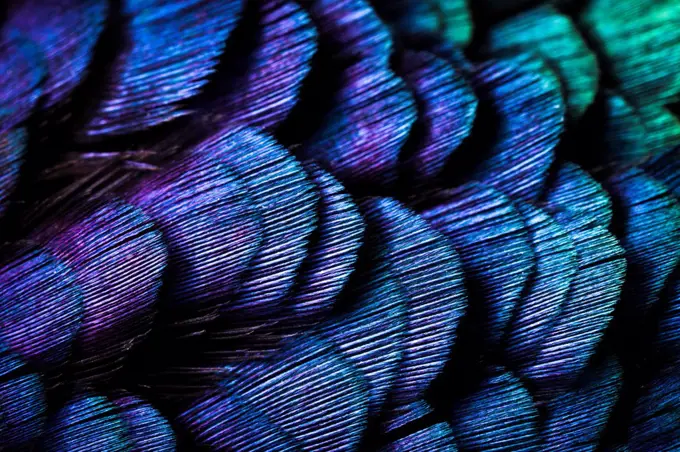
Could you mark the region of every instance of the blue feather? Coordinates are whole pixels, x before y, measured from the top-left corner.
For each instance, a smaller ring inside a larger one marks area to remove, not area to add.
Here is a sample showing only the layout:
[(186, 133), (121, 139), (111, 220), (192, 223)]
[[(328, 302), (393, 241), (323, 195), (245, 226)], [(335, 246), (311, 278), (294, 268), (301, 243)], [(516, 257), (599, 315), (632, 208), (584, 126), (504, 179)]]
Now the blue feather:
[(524, 221), (510, 199), (502, 193), (488, 186), (477, 183), (470, 183), (455, 189), (445, 190), (432, 195), (419, 206), (422, 216), (449, 239), (460, 256), (467, 283), (472, 287), (470, 305), (477, 303), (477, 309), (483, 309), (485, 333), (483, 337), (490, 344), (498, 344), (509, 322), (526, 284), (534, 264), (534, 257)]
[(480, 64), (475, 68), (472, 83), (480, 100), (480, 108), (490, 109), (492, 117), (498, 122), (488, 158), (479, 163), (470, 177), (490, 185), (508, 195), (529, 201), (535, 200), (543, 189), (548, 170), (554, 159), (554, 152), (564, 128), (564, 103), (559, 86), (553, 80), (542, 75), (525, 69), (513, 60), (494, 60)]

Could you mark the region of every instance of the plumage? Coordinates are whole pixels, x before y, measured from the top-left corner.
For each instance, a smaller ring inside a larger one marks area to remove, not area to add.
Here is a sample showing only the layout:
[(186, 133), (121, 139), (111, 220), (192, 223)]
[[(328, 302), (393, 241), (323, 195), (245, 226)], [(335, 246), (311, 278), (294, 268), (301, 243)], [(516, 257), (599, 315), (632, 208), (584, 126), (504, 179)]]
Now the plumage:
[(28, 372), (26, 367), (19, 357), (11, 353), (4, 345), (0, 343), (0, 443), (3, 447), (19, 449), (29, 447), (37, 441), (44, 432), (47, 406), (43, 382), (40, 374)]
[(380, 449), (380, 452), (426, 452), (435, 450), (441, 452), (457, 452), (457, 449), (450, 426), (446, 423), (438, 423), (399, 439)]
[(43, 91), (43, 80), (46, 76), (47, 72), (45, 57), (38, 45), (28, 38), (15, 28), (11, 27), (5, 27), (0, 30), (0, 133), (5, 133), (27, 119), (36, 105)]
[(318, 27), (320, 37), (330, 43), (334, 55), (339, 59), (354, 61), (362, 59), (377, 59), (381, 66), (385, 66), (392, 51), (393, 43), (389, 28), (378, 16), (368, 0), (303, 0), (303, 5), (307, 6), (311, 16)]
[(506, 336), (506, 354), (509, 360), (517, 365), (526, 365), (535, 357), (561, 312), (568, 295), (569, 289), (578, 269), (577, 253), (573, 240), (566, 230), (545, 211), (529, 204), (519, 202), (515, 204), (526, 225), (531, 245), (533, 249), (536, 263), (528, 282), (527, 287), (515, 311)]
[(406, 165), (405, 172), (418, 183), (429, 183), (440, 174), (449, 158), (470, 134), (475, 115), (477, 100), (470, 86), (460, 73), (448, 62), (428, 52), (405, 51), (402, 57), (403, 61), (398, 72), (404, 79), (411, 90), (419, 107), (418, 119), (411, 133), (416, 136), (413, 148), (404, 151), (408, 153), (402, 158)]
[(316, 205), (318, 198), (313, 185), (306, 175), (302, 166), (288, 151), (270, 136), (255, 129), (244, 127), (231, 128), (227, 125), (207, 138), (193, 149), (190, 153), (211, 157), (229, 167), (236, 175), (252, 199), (251, 204), (261, 218), (263, 237), (261, 244), (240, 284), (238, 294), (223, 310), (231, 317), (249, 319), (263, 315), (273, 315), (280, 309), (285, 297), (292, 288), (296, 274), (307, 254), (307, 247), (316, 223)]
[(622, 386), (622, 370), (616, 359), (608, 358), (594, 368), (591, 367), (575, 386), (565, 393), (550, 401), (547, 407), (547, 413), (542, 432), (544, 442), (543, 450), (552, 451), (570, 450), (593, 451), (597, 448), (600, 436), (619, 397), (619, 392)]
[[(222, 386), (222, 394), (228, 396), (233, 394), (266, 416), (275, 425), (300, 445), (300, 449), (317, 451), (332, 450), (352, 450), (356, 448), (366, 423), (368, 411), (368, 393), (360, 375), (349, 362), (340, 355), (337, 349), (326, 341), (312, 336), (305, 336), (292, 343), (269, 361), (263, 363), (255, 362), (238, 365), (231, 369)], [(211, 397), (207, 395), (193, 402), (189, 410), (201, 405), (207, 408), (205, 404)], [(215, 398), (208, 410), (215, 412), (213, 403), (220, 403), (220, 398)]]
[(467, 46), (472, 38), (473, 24), (467, 0), (436, 0), (425, 2), (414, 0), (400, 0), (396, 1), (384, 0), (373, 0), (376, 10), (385, 21), (392, 26), (395, 33), (407, 37), (416, 37), (440, 34), (448, 41), (458, 46), (463, 47)]
[[(218, 116), (265, 129), (272, 130), (284, 120), (297, 101), (302, 83), (311, 68), (311, 61), (317, 49), (317, 31), (308, 13), (292, 0), (267, 0), (258, 3), (252, 12), (256, 21), (254, 43), (248, 54), (243, 57), (243, 64), (231, 63), (229, 69), (234, 73), (216, 76), (219, 94), (206, 105), (203, 101), (199, 106), (209, 117)], [(244, 41), (248, 38), (236, 34), (233, 39), (240, 39)]]
[(169, 422), (153, 407), (147, 402), (132, 394), (120, 393), (111, 399), (112, 403), (116, 406), (129, 442), (128, 450), (134, 452), (170, 452), (176, 450), (175, 437)]
[(539, 451), (538, 412), (535, 407), (531, 394), (514, 375), (502, 369), (493, 369), (491, 374), (480, 383), (478, 388), (456, 403), (451, 416), (452, 429), (458, 445), (461, 451), (485, 450), (490, 452), (507, 450), (520, 451)]
[(290, 452), (300, 450), (300, 445), (292, 436), (276, 425), (263, 413), (248, 404), (237, 396), (225, 394), (217, 390), (206, 395), (179, 416), (178, 421), (192, 436), (192, 442), (194, 446), (217, 451), (228, 451), (235, 450), (253, 452), (268, 452), (274, 450), (285, 452)]
[(150, 173), (125, 190), (125, 198), (151, 219), (157, 227), (168, 250), (168, 270), (172, 276), (166, 286), (172, 308), (182, 312), (184, 317), (197, 316), (222, 305), (234, 295), (242, 277), (258, 250), (263, 237), (261, 213), (253, 207), (252, 197), (246, 186), (228, 166), (206, 153), (200, 153), (180, 158), (158, 171)]
[(121, 452), (129, 450), (131, 446), (126, 434), (124, 420), (119, 416), (115, 405), (104, 396), (91, 393), (83, 393), (76, 395), (65, 403), (48, 421), (46, 432), (42, 440), (42, 450), (53, 452), (72, 451), (76, 452), (97, 450), (102, 451)]
[(40, 49), (46, 64), (46, 78), (43, 88), (44, 107), (49, 108), (66, 101), (72, 93), (86, 78), (90, 72), (90, 66), (93, 60), (95, 47), (105, 27), (105, 22), (112, 12), (108, 1), (101, 0), (9, 0), (8, 15), (5, 27), (13, 27), (32, 40)]
[(576, 380), (594, 354), (613, 316), (614, 309), (620, 298), (626, 270), (625, 252), (615, 237), (588, 214), (576, 217), (566, 213), (556, 213), (555, 218), (571, 237), (578, 257), (578, 270), (571, 284), (567, 297), (557, 321), (553, 325), (536, 358), (530, 365), (522, 369), (523, 376), (531, 380), (536, 387), (540, 398), (550, 398), (569, 388)]
[(411, 404), (422, 398), (432, 382), (440, 373), (448, 360), (455, 340), (458, 324), (466, 308), (467, 300), (459, 257), (443, 235), (430, 227), (427, 222), (405, 206), (390, 198), (369, 198), (361, 204), (373, 241), (386, 246), (387, 260), (393, 274), (400, 284), (407, 298), (407, 328), (403, 347), (404, 353), (390, 397), (392, 407)]
[(481, 181), (511, 196), (530, 201), (537, 198), (544, 186), (548, 170), (554, 159), (554, 150), (564, 129), (564, 103), (559, 86), (553, 80), (538, 73), (527, 70), (511, 60), (493, 60), (477, 65), (472, 78), (472, 84), (480, 100), (480, 115), (484, 114), (487, 120), (495, 124), (495, 130), (485, 137), (490, 143), (485, 157), (467, 178)]
[(637, 401), (633, 413), (633, 417), (629, 431), (629, 446), (632, 451), (641, 450), (651, 450), (670, 451), (680, 449), (680, 377), (675, 366), (662, 369), (643, 389), (643, 393)]
[(9, 199), (13, 192), (19, 179), (21, 165), (24, 159), (28, 135), (24, 128), (13, 128), (0, 133), (0, 166), (1, 170), (0, 177), (0, 215), (2, 215), (7, 208)]
[(680, 61), (680, 30), (677, 26), (680, 22), (680, 6), (673, 0), (654, 1), (650, 0), (637, 0), (633, 2), (619, 2), (615, 0), (595, 0), (588, 3), (580, 16), (580, 21), (591, 39), (591, 43), (606, 61), (607, 69), (612, 73), (624, 93), (636, 102), (643, 104), (662, 104), (677, 98), (680, 93), (680, 77), (675, 69)]
[(121, 23), (117, 38), (120, 43), (107, 71), (105, 79), (88, 109), (79, 134), (79, 140), (90, 141), (113, 135), (119, 135), (137, 131), (166, 122), (189, 113), (181, 104), (201, 91), (214, 71), (229, 35), (236, 25), (244, 4), (244, 0), (183, 0), (171, 3), (155, 0), (136, 1), (124, 0), (120, 6)]
[(608, 228), (612, 219), (612, 201), (605, 189), (585, 171), (574, 163), (566, 162), (560, 166), (552, 183), (546, 191), (546, 204), (549, 210), (575, 216), (588, 215), (600, 226)]
[(555, 70), (563, 84), (567, 113), (571, 119), (578, 120), (593, 101), (598, 88), (599, 72), (595, 55), (586, 44), (575, 25), (568, 17), (560, 13), (551, 5), (541, 5), (535, 8), (517, 14), (493, 26), (489, 32), (485, 50), (493, 55), (498, 52), (512, 54), (526, 52), (536, 53), (547, 61)]
[(84, 299), (74, 271), (60, 259), (45, 249), (34, 245), (24, 245), (6, 246), (2, 249), (3, 259), (0, 265), (0, 340), (13, 352), (24, 360), (39, 368), (63, 363), (70, 354), (73, 340), (80, 328), (83, 315)]
[(319, 195), (318, 214), (318, 226), (310, 244), (309, 251), (300, 268), (294, 289), (286, 303), (295, 323), (321, 320), (331, 312), (337, 297), (345, 286), (355, 267), (359, 254), (359, 250), (364, 240), (365, 224), (357, 206), (342, 184), (330, 174), (312, 162), (308, 162), (304, 166), (309, 177), (316, 187)]
[(470, 183), (454, 189), (444, 190), (431, 196), (417, 206), (422, 216), (449, 239), (460, 257), (470, 295), (471, 310), (478, 310), (483, 317), (484, 324), (483, 337), (490, 344), (498, 345), (520, 298), (534, 264), (534, 257), (524, 221), (510, 199), (499, 191), (479, 183)]
[(616, 212), (619, 216), (619, 225), (621, 245), (625, 250), (628, 267), (623, 299), (625, 320), (638, 323), (648, 315), (653, 306), (657, 304), (662, 290), (669, 276), (680, 261), (680, 201), (667, 190), (665, 186), (645, 174), (642, 170), (636, 169), (619, 173), (611, 177), (606, 184), (614, 202)]
[(402, 364), (404, 360), (408, 329), (408, 299), (390, 265), (388, 254), (377, 251), (375, 256), (370, 256), (371, 264), (368, 274), (357, 273), (358, 285), (352, 288), (349, 297), (355, 301), (349, 310), (322, 324), (319, 333), (336, 346), (340, 354), (360, 372), (368, 385), (369, 393), (368, 407), (370, 415), (375, 415), (381, 412), (390, 393), (393, 389)]
[(342, 87), (337, 95), (334, 105), (315, 134), (304, 144), (301, 153), (307, 158), (316, 160), (346, 185), (362, 185), (372, 187), (389, 187), (395, 183), (398, 175), (400, 151), (406, 142), (416, 118), (416, 106), (412, 95), (404, 82), (377, 58), (365, 58), (353, 64), (343, 72)]
[(80, 210), (58, 218), (54, 218), (31, 234), (31, 238), (72, 269), (83, 298), (83, 320), (77, 335), (74, 352), (77, 367), (84, 378), (107, 377), (121, 365), (129, 349), (148, 333), (155, 310), (155, 304), (166, 263), (167, 253), (160, 234), (151, 220), (138, 209), (122, 201), (113, 200), (109, 202), (95, 201), (82, 205)]

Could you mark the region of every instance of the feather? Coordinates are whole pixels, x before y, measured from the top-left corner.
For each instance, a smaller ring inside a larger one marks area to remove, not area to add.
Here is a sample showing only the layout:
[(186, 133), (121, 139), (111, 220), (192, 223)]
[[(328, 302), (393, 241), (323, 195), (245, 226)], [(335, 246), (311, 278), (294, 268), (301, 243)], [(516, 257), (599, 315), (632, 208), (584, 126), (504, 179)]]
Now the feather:
[(547, 407), (547, 416), (543, 430), (544, 445), (542, 450), (551, 451), (576, 450), (585, 452), (596, 450), (601, 434), (618, 399), (622, 384), (622, 370), (615, 358), (608, 358), (602, 363), (598, 364), (596, 368), (588, 370), (575, 387), (551, 401)]
[(662, 183), (680, 200), (680, 145), (654, 158), (646, 163), (644, 167), (645, 172), (649, 174)]
[(12, 354), (4, 345), (0, 344), (0, 443), (3, 447), (20, 449), (25, 448), (36, 441), (43, 434), (47, 408), (45, 392), (41, 377), (35, 373), (27, 373), (24, 364), (17, 356)]
[(230, 396), (218, 391), (213, 391), (203, 397), (180, 415), (178, 422), (192, 434), (192, 440), (195, 446), (217, 451), (270, 452), (268, 451), (292, 452), (300, 450), (300, 445), (293, 437), (277, 426), (261, 412), (257, 410), (236, 396)]
[(433, 195), (418, 206), (422, 216), (449, 239), (460, 256), (467, 283), (472, 290), (470, 304), (479, 303), (476, 308), (484, 311), (484, 338), (491, 344), (498, 344), (518, 302), (534, 264), (534, 258), (524, 221), (510, 199), (502, 193), (488, 186), (477, 183), (470, 183), (455, 189), (444, 190)]
[(305, 168), (308, 175), (317, 188), (319, 195), (318, 217), (319, 223), (315, 237), (310, 246), (308, 254), (300, 268), (295, 288), (287, 303), (296, 322), (303, 323), (307, 320), (320, 320), (327, 316), (333, 307), (337, 296), (345, 286), (356, 264), (360, 247), (364, 239), (365, 225), (358, 208), (343, 186), (332, 175), (313, 163), (306, 163)]
[(578, 271), (571, 284), (566, 301), (558, 318), (544, 342), (538, 355), (532, 364), (522, 369), (522, 374), (537, 386), (537, 397), (542, 399), (551, 397), (567, 389), (573, 384), (595, 352), (613, 316), (614, 308), (620, 297), (626, 269), (625, 253), (614, 236), (587, 214), (577, 217), (562, 213), (556, 213), (555, 218), (571, 237), (578, 255)]
[(409, 435), (399, 439), (380, 449), (380, 452), (428, 452), (432, 451), (445, 452), (457, 452), (457, 448), (453, 436), (451, 428), (448, 424), (443, 422), (425, 428)]
[[(304, 336), (294, 341), (267, 362), (253, 362), (234, 366), (222, 385), (223, 394), (229, 396), (234, 395), (263, 414), (284, 432), (292, 437), (304, 451), (340, 451), (356, 449), (366, 424), (368, 409), (368, 394), (361, 375), (328, 342), (312, 336)], [(195, 401), (189, 409), (204, 403), (209, 395)]]
[(46, 62), (40, 48), (17, 30), (12, 28), (3, 28), (0, 37), (0, 133), (5, 134), (10, 129), (27, 119), (36, 105), (43, 91), (42, 83), (47, 73)]
[(318, 131), (305, 143), (301, 151), (306, 158), (317, 160), (324, 167), (345, 184), (381, 187), (393, 185), (398, 175), (399, 154), (407, 139), (417, 115), (415, 102), (405, 83), (399, 78), (377, 58), (360, 60), (345, 70), (341, 89), (336, 98), (334, 107), (327, 115)]
[(526, 70), (511, 60), (494, 60), (477, 65), (472, 81), (475, 90), (480, 99), (480, 109), (484, 108), (498, 123), (488, 157), (478, 165), (469, 177), (483, 182), (511, 196), (528, 201), (535, 200), (543, 188), (548, 170), (554, 159), (554, 150), (564, 129), (564, 104), (559, 87), (552, 80), (537, 73)]
[(458, 445), (462, 451), (484, 450), (489, 452), (510, 450), (515, 451), (539, 451), (538, 414), (531, 395), (515, 376), (501, 369), (496, 369), (491, 376), (484, 379), (476, 390), (456, 403), (452, 415), (452, 428)]
[(153, 407), (145, 401), (131, 394), (120, 394), (111, 400), (116, 407), (122, 419), (129, 445), (127, 450), (131, 452), (167, 452), (174, 451), (176, 447), (174, 434), (167, 420)]
[(680, 92), (680, 76), (676, 69), (680, 62), (680, 5), (672, 0), (639, 0), (631, 4), (621, 2), (614, 0), (593, 0), (587, 4), (580, 16), (581, 23), (590, 35), (592, 44), (606, 62), (609, 69), (619, 84), (623, 94), (637, 103), (645, 105), (660, 104), (677, 97)]
[(645, 124), (640, 114), (628, 103), (624, 97), (614, 92), (606, 91), (604, 101), (603, 135), (604, 147), (604, 162), (627, 164), (636, 164), (645, 160), (650, 154), (650, 150), (646, 143), (647, 135)]
[(657, 304), (665, 282), (680, 260), (680, 202), (660, 183), (645, 174), (642, 170), (633, 169), (613, 175), (607, 182), (606, 186), (614, 201), (615, 211), (620, 218), (619, 222), (621, 244), (626, 253), (628, 268), (623, 300), (624, 314), (628, 320), (637, 324), (648, 316), (651, 308)]
[(72, 343), (79, 329), (83, 313), (83, 297), (74, 272), (61, 260), (46, 250), (36, 246), (24, 245), (4, 246), (2, 262), (0, 266), (0, 339), (11, 350), (24, 360), (39, 368), (45, 366), (63, 363), (70, 353)]
[(159, 233), (149, 218), (136, 208), (121, 201), (114, 200), (110, 202), (94, 202), (80, 206), (79, 210), (51, 220), (31, 234), (31, 238), (42, 245), (57, 258), (71, 268), (75, 275), (75, 281), (82, 293), (84, 307), (83, 320), (76, 339), (75, 352), (78, 369), (88, 378), (107, 376), (120, 365), (128, 350), (148, 332), (167, 257), (166, 250)]
[(388, 28), (380, 19), (370, 4), (368, 0), (304, 0), (303, 4), (307, 5), (310, 14), (318, 28), (321, 38), (330, 42), (334, 57), (345, 60), (376, 59), (380, 61), (380, 65), (386, 65), (392, 51), (392, 37)]
[(405, 156), (408, 173), (412, 172), (417, 183), (424, 183), (433, 179), (442, 171), (450, 156), (470, 134), (476, 111), (477, 101), (471, 88), (461, 74), (446, 61), (427, 52), (405, 51), (399, 72), (413, 93), (419, 107), (419, 117), (412, 134), (418, 134), (417, 143), (410, 156)]
[(543, 58), (555, 69), (563, 85), (567, 112), (571, 119), (578, 120), (594, 100), (598, 87), (599, 72), (595, 55), (588, 47), (569, 17), (559, 13), (552, 5), (542, 5), (513, 16), (492, 27), (484, 50), (492, 54), (503, 52), (515, 53), (532, 52)]
[(444, 236), (430, 227), (426, 221), (411, 210), (391, 198), (368, 198), (361, 206), (370, 230), (374, 235), (372, 240), (383, 243), (387, 250), (389, 264), (394, 275), (400, 283), (407, 297), (407, 332), (404, 345), (404, 354), (390, 398), (393, 407), (413, 403), (422, 398), (436, 376), (440, 374), (450, 355), (456, 336), (457, 327), (467, 304), (462, 269), (457, 255)]
[(654, 379), (644, 386), (644, 392), (637, 401), (633, 414), (633, 419), (629, 431), (629, 446), (632, 451), (671, 451), (680, 449), (680, 374), (678, 374), (676, 366), (664, 368)]
[(473, 24), (469, 9), (466, 0), (435, 0), (426, 2), (415, 0), (400, 0), (396, 1), (384, 0), (374, 0), (373, 4), (378, 13), (394, 30), (398, 34), (406, 37), (415, 36), (440, 35), (449, 42), (461, 47), (467, 46), (472, 38)]
[(121, 48), (111, 63), (106, 80), (93, 101), (79, 135), (80, 140), (89, 141), (112, 135), (119, 135), (145, 129), (187, 114), (181, 103), (196, 95), (207, 82), (210, 74), (214, 71), (229, 35), (237, 23), (243, 6), (243, 0), (186, 0), (170, 3), (159, 0), (134, 1), (124, 0), (120, 4), (122, 43)]
[(560, 313), (568, 295), (569, 288), (578, 270), (577, 254), (571, 237), (564, 228), (545, 211), (529, 204), (517, 202), (516, 206), (526, 225), (536, 261), (536, 265), (530, 278), (526, 290), (518, 304), (506, 337), (506, 354), (511, 361), (520, 366), (528, 364), (538, 353), (542, 344)]
[(377, 251), (377, 256), (371, 256), (371, 265), (368, 273), (357, 273), (358, 286), (352, 287), (350, 298), (357, 300), (350, 312), (341, 314), (320, 326), (320, 333), (336, 346), (339, 351), (365, 378), (369, 389), (369, 414), (374, 415), (380, 412), (392, 388), (403, 361), (408, 319), (407, 314), (408, 300), (389, 264), (389, 256), (385, 253)]
[(68, 99), (74, 89), (84, 81), (89, 72), (89, 68), (92, 62), (95, 46), (105, 26), (105, 22), (109, 14), (109, 3), (105, 0), (10, 0), (8, 18), (5, 26), (15, 28), (39, 47), (45, 59), (47, 75), (43, 89), (44, 108), (49, 108)]
[(122, 452), (130, 450), (130, 444), (126, 434), (125, 426), (114, 405), (104, 396), (92, 394), (79, 394), (70, 400), (55, 413), (48, 421), (46, 434), (43, 438), (42, 449), (47, 452), (60, 452), (64, 451), (77, 452), (93, 451)]
[(244, 68), (240, 68), (231, 76), (220, 75), (216, 83), (225, 94), (217, 96), (217, 100), (201, 107), (207, 114), (233, 119), (241, 123), (272, 130), (282, 122), (296, 103), (302, 83), (311, 68), (311, 61), (317, 49), (317, 31), (307, 12), (291, 0), (267, 0), (258, 3), (256, 14), (258, 33), (254, 47), (245, 59)]
[(127, 189), (125, 195), (126, 200), (138, 208), (154, 222), (168, 247), (169, 271), (171, 276), (167, 290), (171, 297), (172, 307), (194, 314), (224, 303), (235, 293), (241, 277), (258, 250), (262, 237), (260, 213), (252, 207), (252, 198), (248, 190), (231, 169), (205, 152), (180, 158), (143, 178)]
[(608, 228), (612, 220), (612, 202), (606, 190), (586, 172), (577, 165), (567, 162), (560, 166), (553, 181), (547, 191), (546, 200), (546, 207), (552, 211), (562, 212), (567, 215), (578, 216), (586, 215), (591, 217), (598, 225)]
[(237, 297), (229, 304), (225, 306), (223, 311), (233, 318), (244, 318), (248, 319), (262, 315), (273, 316), (279, 308), (293, 285), (298, 269), (307, 255), (307, 247), (316, 222), (316, 211), (317, 195), (302, 166), (287, 150), (268, 135), (249, 128), (227, 126), (201, 143), (192, 150), (193, 154), (212, 157), (232, 169), (250, 195), (253, 206), (262, 218), (263, 238), (261, 245), (242, 280)]

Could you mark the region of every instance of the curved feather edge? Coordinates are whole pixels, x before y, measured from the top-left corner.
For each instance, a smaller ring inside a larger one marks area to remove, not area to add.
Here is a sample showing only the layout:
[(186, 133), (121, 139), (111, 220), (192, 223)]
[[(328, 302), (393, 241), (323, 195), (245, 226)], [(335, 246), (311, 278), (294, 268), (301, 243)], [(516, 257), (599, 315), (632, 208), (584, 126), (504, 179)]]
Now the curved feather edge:
[(320, 326), (319, 333), (336, 346), (341, 354), (362, 373), (369, 387), (369, 413), (374, 416), (381, 411), (390, 392), (393, 388), (403, 362), (408, 330), (408, 299), (390, 265), (389, 256), (378, 251), (376, 256), (370, 256), (371, 268), (365, 272), (356, 273), (358, 284), (352, 288), (350, 297), (356, 301), (350, 312), (341, 314)]
[(225, 394), (238, 396), (264, 414), (274, 423), (300, 444), (301, 450), (310, 451), (336, 451), (353, 450), (357, 447), (367, 423), (369, 401), (368, 390), (361, 375), (348, 360), (341, 355), (337, 348), (327, 341), (315, 336), (304, 336), (295, 340), (268, 361), (260, 363), (255, 362), (236, 365), (229, 371), (233, 374), (226, 377), (222, 385)]
[(204, 153), (184, 156), (138, 180), (135, 184), (125, 190), (124, 198), (150, 218), (158, 228), (168, 249), (168, 270), (171, 275), (164, 290), (170, 295), (168, 306), (194, 315), (225, 303), (236, 291), (242, 275), (249, 266), (259, 248), (263, 235), (260, 213), (253, 208), (251, 194), (245, 185), (233, 171), (221, 161)]
[(554, 215), (558, 223), (570, 234), (578, 254), (578, 271), (570, 287), (567, 299), (559, 316), (542, 346), (540, 352), (532, 364), (522, 369), (522, 374), (537, 386), (536, 396), (541, 399), (550, 399), (569, 388), (576, 380), (594, 354), (613, 316), (614, 308), (620, 298), (626, 270), (625, 253), (614, 236), (587, 214), (577, 218), (561, 212)]
[(240, 123), (269, 130), (275, 129), (287, 116), (296, 103), (302, 83), (311, 68), (311, 61), (317, 49), (317, 31), (308, 13), (294, 2), (289, 0), (268, 0), (257, 3), (257, 20), (258, 34), (256, 47), (247, 58), (246, 68), (239, 68), (239, 74), (216, 82), (227, 93), (219, 96), (217, 101), (201, 107), (208, 115), (218, 115), (223, 118), (230, 118)]
[(392, 36), (388, 27), (378, 16), (368, 0), (303, 0), (302, 4), (306, 7), (317, 26), (320, 37), (330, 43), (335, 57), (340, 59), (354, 61), (365, 59), (378, 59), (381, 65), (386, 67), (391, 54), (393, 45)]
[(109, 3), (105, 0), (20, 0), (10, 2), (7, 21), (4, 26), (15, 28), (38, 45), (45, 57), (47, 75), (43, 90), (44, 108), (50, 108), (59, 103), (66, 101), (75, 88), (86, 79), (93, 56), (95, 46), (103, 30), (110, 11)]
[(394, 386), (390, 394), (391, 406), (409, 404), (421, 399), (435, 377), (440, 374), (449, 357), (455, 341), (457, 327), (467, 305), (467, 299), (460, 260), (444, 235), (433, 229), (425, 220), (399, 202), (389, 198), (369, 198), (361, 203), (362, 212), (374, 239), (386, 247), (391, 270), (400, 283), (408, 299), (407, 330), (404, 346), (404, 354)]
[(546, 198), (546, 208), (550, 211), (562, 212), (570, 215), (577, 216), (587, 215), (592, 217), (597, 224), (605, 228), (610, 226), (612, 219), (612, 202), (609, 195), (603, 187), (585, 171), (576, 164), (569, 162), (564, 162), (557, 171), (555, 178), (547, 191)]
[(216, 68), (220, 54), (224, 51), (227, 38), (236, 25), (243, 8), (244, 0), (184, 0), (170, 4), (160, 0), (148, 0), (141, 2), (123, 0), (120, 6), (120, 13), (122, 17), (122, 47), (112, 62), (99, 95), (92, 103), (77, 138), (82, 141), (92, 141), (108, 136), (125, 134), (145, 129), (185, 115), (190, 112), (180, 104), (198, 94)]
[(33, 245), (21, 244), (3, 247), (3, 257), (0, 264), (0, 329), (0, 340), (11, 350), (27, 362), (39, 368), (43, 368), (63, 363), (70, 354), (72, 343), (80, 327), (83, 314), (83, 297), (74, 271), (61, 260), (43, 248)]
[(564, 114), (565, 108), (560, 86), (552, 79), (524, 68), (513, 60), (492, 60), (476, 66), (472, 81), (473, 86), (480, 100), (480, 108), (491, 109), (491, 114), (498, 123), (488, 157), (476, 167), (470, 177), (488, 184), (510, 196), (531, 202), (535, 200), (543, 190), (548, 171), (554, 159), (554, 152), (564, 128)]
[(175, 435), (167, 419), (157, 410), (147, 402), (132, 394), (121, 394), (111, 400), (118, 410), (118, 414), (122, 419), (131, 452), (168, 452), (176, 450)]
[(85, 203), (78, 210), (57, 218), (52, 218), (30, 235), (31, 239), (40, 244), (72, 269), (83, 297), (84, 311), (82, 324), (77, 336), (74, 351), (75, 365), (84, 378), (107, 377), (121, 365), (129, 349), (147, 334), (149, 329), (167, 260), (167, 251), (160, 234), (151, 220), (138, 209), (120, 200)]
[(336, 177), (347, 185), (367, 186), (373, 188), (394, 185), (398, 176), (400, 151), (405, 144), (418, 115), (415, 102), (405, 83), (377, 58), (360, 60), (343, 71), (342, 89), (338, 92), (335, 105), (324, 119), (319, 129), (302, 147), (301, 151), (305, 158), (316, 160)]
[(130, 444), (126, 436), (125, 426), (117, 411), (116, 406), (103, 396), (92, 394), (80, 394), (65, 403), (48, 421), (47, 430), (42, 443), (42, 450), (50, 452), (60, 452), (66, 450), (77, 452), (84, 452), (94, 450), (104, 450), (114, 452), (122, 452), (130, 450)]
[(40, 376), (35, 373), (28, 373), (22, 361), (6, 349), (4, 345), (0, 344), (0, 406), (0, 442), (4, 447), (17, 449), (28, 448), (38, 440), (44, 434), (47, 411), (47, 404), (44, 385)]
[(622, 369), (615, 358), (607, 358), (604, 362), (599, 364), (594, 368), (588, 369), (574, 388), (562, 395), (550, 401), (547, 407), (547, 413), (542, 433), (544, 439), (543, 450), (552, 451), (570, 450), (589, 451), (596, 450), (601, 434), (618, 399), (622, 384)]
[(189, 432), (193, 446), (216, 450), (235, 450), (247, 452), (267, 452), (271, 451), (292, 452), (301, 450), (300, 446), (293, 437), (278, 427), (265, 415), (236, 396), (232, 395), (227, 395), (218, 390), (205, 395), (198, 401), (194, 403), (178, 417), (177, 422), (183, 426)]
[(442, 171), (450, 156), (470, 134), (477, 106), (477, 100), (471, 87), (458, 71), (447, 61), (428, 52), (404, 51), (401, 65), (398, 71), (412, 91), (419, 106), (419, 116), (412, 133), (420, 135), (412, 155), (404, 157), (407, 174), (412, 172), (416, 183), (424, 183), (433, 179)]
[(492, 375), (483, 380), (477, 390), (456, 403), (451, 418), (453, 433), (461, 450), (482, 450), (491, 452), (508, 450), (525, 451), (538, 451), (540, 440), (538, 426), (538, 414), (531, 395), (515, 376), (501, 369), (496, 369)]
[(470, 293), (470, 305), (479, 302), (484, 306), (485, 338), (491, 344), (498, 344), (510, 321), (516, 305), (520, 298), (535, 263), (525, 223), (510, 198), (499, 191), (479, 183), (469, 183), (454, 189), (444, 190), (429, 196), (427, 200), (416, 205), (422, 216), (436, 229), (449, 239), (460, 258)]
[(538, 54), (554, 67), (564, 88), (567, 113), (573, 119), (579, 119), (594, 100), (598, 87), (599, 71), (595, 55), (588, 47), (570, 18), (562, 14), (552, 5), (544, 4), (518, 14), (495, 25), (491, 29), (484, 49), (491, 54), (508, 51), (513, 53), (534, 52)]
[(648, 176), (641, 169), (632, 169), (612, 175), (605, 184), (614, 202), (615, 212), (619, 218), (619, 222), (621, 246), (625, 249), (628, 268), (623, 294), (624, 314), (628, 320), (637, 323), (648, 316), (651, 308), (658, 303), (661, 292), (670, 274), (680, 262), (680, 201), (659, 182)]
[(357, 206), (342, 184), (330, 174), (311, 161), (303, 165), (309, 177), (316, 186), (319, 194), (318, 214), (319, 224), (309, 248), (309, 252), (299, 270), (295, 288), (286, 303), (296, 323), (314, 322), (324, 318), (331, 312), (337, 297), (345, 286), (355, 267), (358, 257), (359, 250), (364, 240), (365, 224)]
[(558, 317), (567, 298), (569, 289), (578, 269), (577, 253), (572, 239), (565, 229), (544, 210), (529, 204), (517, 202), (516, 207), (524, 220), (534, 253), (536, 264), (522, 299), (518, 304), (506, 337), (506, 354), (510, 361), (520, 366), (528, 364), (538, 353), (542, 344)]
[(431, 451), (446, 452), (457, 452), (457, 448), (454, 439), (452, 430), (448, 423), (442, 422), (423, 429), (393, 442), (386, 446), (381, 448), (379, 452), (427, 452)]
[(261, 245), (244, 276), (235, 299), (224, 307), (223, 312), (235, 320), (248, 320), (262, 316), (274, 316), (279, 310), (294, 283), (297, 271), (307, 255), (307, 248), (317, 221), (316, 208), (318, 198), (314, 186), (305, 173), (303, 167), (287, 150), (268, 135), (251, 128), (227, 125), (223, 129), (215, 133), (192, 150), (192, 154), (211, 157), (229, 167), (238, 176), (250, 195), (254, 207), (262, 218), (263, 238)]

